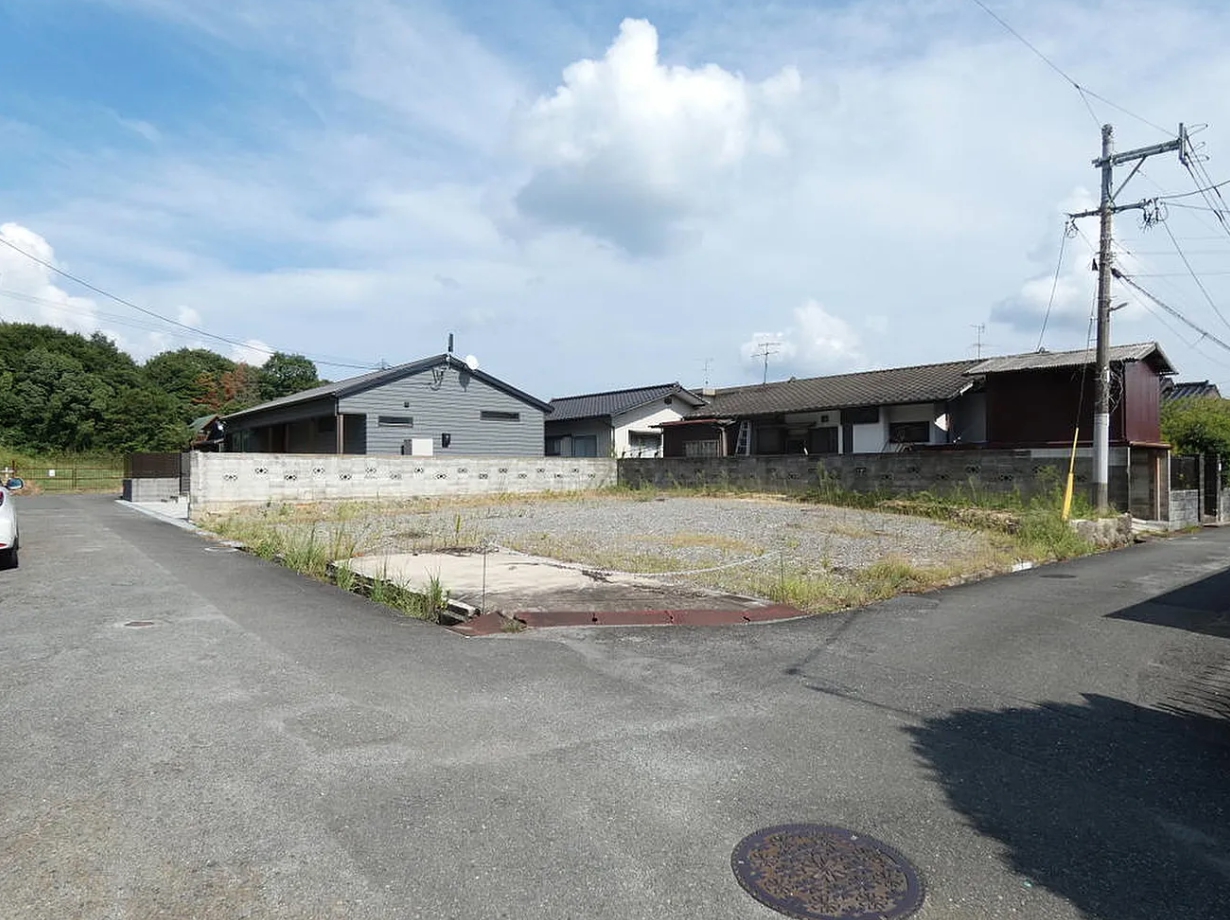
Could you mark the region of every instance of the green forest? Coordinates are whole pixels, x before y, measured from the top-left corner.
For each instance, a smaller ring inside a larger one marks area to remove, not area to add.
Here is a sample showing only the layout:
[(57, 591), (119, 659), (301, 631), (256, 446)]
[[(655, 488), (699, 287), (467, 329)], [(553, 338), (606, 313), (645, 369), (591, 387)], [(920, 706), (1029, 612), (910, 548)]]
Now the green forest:
[(185, 348), (161, 353), (140, 364), (100, 332), (87, 337), (49, 326), (0, 322), (0, 447), (34, 454), (79, 452), (110, 453), (182, 450), (191, 442), (191, 421), (209, 413), (225, 414), (321, 384), (314, 364), (304, 356), (275, 352), (261, 368), (239, 363), (204, 348)]

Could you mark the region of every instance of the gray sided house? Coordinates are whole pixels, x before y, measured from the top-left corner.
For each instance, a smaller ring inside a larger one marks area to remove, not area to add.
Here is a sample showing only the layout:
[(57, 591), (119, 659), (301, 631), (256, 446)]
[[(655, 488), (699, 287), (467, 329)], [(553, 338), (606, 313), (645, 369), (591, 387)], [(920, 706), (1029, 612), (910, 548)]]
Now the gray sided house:
[(676, 383), (658, 385), (560, 398), (551, 401), (552, 411), (546, 423), (545, 452), (547, 456), (580, 457), (663, 457), (662, 423), (677, 421), (703, 404), (705, 400)]
[(543, 455), (544, 419), (551, 406), (448, 354), (373, 372), (289, 395), (225, 417), (226, 451), (279, 453), (534, 456)]

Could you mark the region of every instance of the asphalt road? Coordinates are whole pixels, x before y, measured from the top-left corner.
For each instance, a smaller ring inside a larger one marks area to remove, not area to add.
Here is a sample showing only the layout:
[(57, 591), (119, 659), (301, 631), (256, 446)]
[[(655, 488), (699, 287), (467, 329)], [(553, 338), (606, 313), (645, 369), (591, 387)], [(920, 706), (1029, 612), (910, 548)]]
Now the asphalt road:
[(834, 823), (874, 835), (904, 852), (924, 873), (929, 897), (918, 918), (1225, 918), (1230, 902), (1230, 529), (1200, 533), (829, 618), (731, 628), (556, 630), (471, 640), (419, 623), (95, 497), (24, 497), (22, 568), (0, 573), (0, 918), (597, 918), (779, 918), (741, 891), (730, 870), (731, 848), (751, 830), (786, 822)]

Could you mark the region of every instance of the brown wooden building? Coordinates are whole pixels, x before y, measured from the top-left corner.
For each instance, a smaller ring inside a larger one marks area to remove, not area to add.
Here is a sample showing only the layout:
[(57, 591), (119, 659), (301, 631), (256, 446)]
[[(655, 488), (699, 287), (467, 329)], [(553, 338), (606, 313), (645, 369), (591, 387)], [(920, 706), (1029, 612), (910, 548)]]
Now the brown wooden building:
[[(985, 401), (987, 446), (1036, 446), (1070, 444), (1078, 424), (1082, 444), (1092, 442), (1095, 372), (1092, 350), (1069, 352), (1047, 352), (987, 359), (966, 370), (967, 376), (981, 378)], [(1110, 441), (1117, 446), (1160, 444), (1160, 407), (1163, 378), (1175, 371), (1156, 342), (1111, 347), (1111, 400)]]

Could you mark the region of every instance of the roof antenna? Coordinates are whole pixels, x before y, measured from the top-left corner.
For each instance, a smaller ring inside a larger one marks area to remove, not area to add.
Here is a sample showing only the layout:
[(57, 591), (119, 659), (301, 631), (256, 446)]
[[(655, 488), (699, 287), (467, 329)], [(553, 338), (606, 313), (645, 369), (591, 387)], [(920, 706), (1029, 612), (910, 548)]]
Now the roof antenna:
[(454, 333), (449, 333), (448, 337), (447, 354), (451, 356), (454, 350)]

